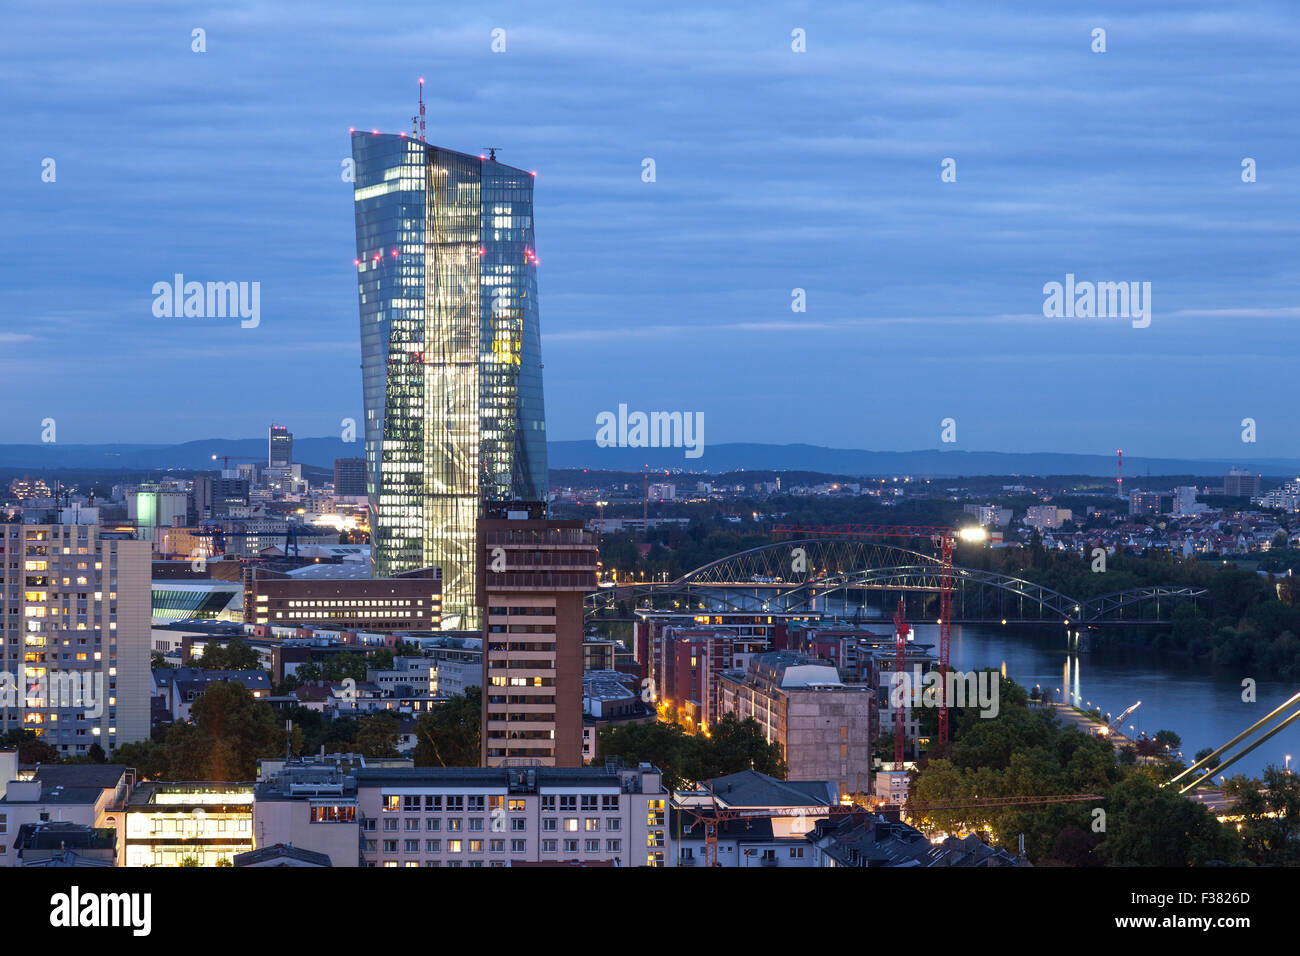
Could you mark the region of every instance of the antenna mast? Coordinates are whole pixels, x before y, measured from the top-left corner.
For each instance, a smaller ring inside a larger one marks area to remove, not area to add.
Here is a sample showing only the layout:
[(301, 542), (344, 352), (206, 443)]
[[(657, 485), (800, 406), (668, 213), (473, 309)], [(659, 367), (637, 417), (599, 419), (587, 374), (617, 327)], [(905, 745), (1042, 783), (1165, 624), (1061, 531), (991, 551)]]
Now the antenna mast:
[(421, 76), (419, 80), (419, 105), (418, 128), (418, 138), (420, 142), (426, 142), (426, 132), (425, 117), (426, 111), (422, 96), (424, 80)]

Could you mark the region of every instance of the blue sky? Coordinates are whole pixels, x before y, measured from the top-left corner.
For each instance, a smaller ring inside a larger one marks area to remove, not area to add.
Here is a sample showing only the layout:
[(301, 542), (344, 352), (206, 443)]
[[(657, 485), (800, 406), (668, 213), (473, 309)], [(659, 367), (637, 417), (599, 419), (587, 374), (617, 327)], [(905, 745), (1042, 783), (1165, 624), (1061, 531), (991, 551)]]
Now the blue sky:
[[(0, 442), (38, 442), (43, 418), (55, 418), (60, 442), (164, 441), (261, 435), (272, 418), (302, 436), (338, 434), (341, 418), (361, 416), (351, 188), (340, 176), (350, 128), (410, 129), (418, 77), (425, 76), (430, 141), (466, 152), (499, 145), (502, 161), (537, 171), (536, 216), (548, 428), (553, 439), (594, 438), (596, 414), (618, 408), (704, 412), (707, 442), (765, 441), (895, 450), (939, 447), (940, 419), (956, 418), (959, 449), (1249, 457), (1294, 456), (1300, 177), (1295, 117), (1300, 13), (1293, 3), (950, 3), (520, 4), (436, 5), (372, 3), (78, 3), (56, 16), (30, 5), (0, 12), (0, 101), (7, 124), (0, 160)], [(1154, 318), (1144, 330), (1123, 319), (1044, 319), (1042, 286), (1070, 272), (1082, 280), (1151, 282)], [(192, 279), (261, 282), (262, 323), (153, 317), (151, 287), (179, 272)], [(1242, 418), (1257, 419), (1258, 444), (1241, 444)], [(1241, 182), (1242, 158), (1257, 160), (1258, 182)], [(939, 181), (943, 158), (957, 160), (957, 182)], [(806, 289), (807, 312), (791, 312), (792, 289)], [(206, 30), (206, 53), (191, 52), (192, 29)], [(1090, 51), (1096, 27), (1106, 29), (1106, 53)], [(44, 158), (56, 160), (56, 182), (41, 182)], [(794, 29), (806, 31), (806, 53), (790, 50)], [(656, 182), (641, 181), (645, 157), (656, 160)], [(505, 29), (506, 52), (490, 50), (495, 28)]]

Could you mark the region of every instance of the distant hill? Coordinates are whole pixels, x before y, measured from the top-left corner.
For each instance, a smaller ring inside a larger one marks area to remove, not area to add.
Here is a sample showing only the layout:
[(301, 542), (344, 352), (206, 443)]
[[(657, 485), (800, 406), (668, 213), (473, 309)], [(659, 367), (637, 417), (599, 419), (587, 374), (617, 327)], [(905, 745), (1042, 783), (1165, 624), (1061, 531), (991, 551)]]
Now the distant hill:
[[(990, 475), (1071, 475), (1114, 476), (1116, 463), (1112, 456), (1057, 453), (1007, 453), (987, 451), (925, 450), (890, 452), (829, 448), (805, 444), (724, 443), (706, 446), (701, 458), (687, 459), (681, 449), (600, 448), (592, 441), (558, 441), (549, 443), (550, 468), (638, 471), (643, 467), (717, 473), (739, 470), (795, 470), (844, 475), (911, 475), (923, 478)], [(232, 467), (240, 459), (266, 460), (266, 438), (212, 439), (176, 444), (0, 444), (0, 468), (42, 470), (63, 468), (129, 470), (217, 468), (212, 456), (230, 455)], [(1126, 457), (1125, 475), (1223, 475), (1231, 466), (1246, 467), (1273, 478), (1300, 475), (1300, 459), (1174, 459)], [(362, 442), (346, 443), (337, 438), (294, 438), (294, 459), (307, 465), (331, 469), (335, 458), (363, 456)]]

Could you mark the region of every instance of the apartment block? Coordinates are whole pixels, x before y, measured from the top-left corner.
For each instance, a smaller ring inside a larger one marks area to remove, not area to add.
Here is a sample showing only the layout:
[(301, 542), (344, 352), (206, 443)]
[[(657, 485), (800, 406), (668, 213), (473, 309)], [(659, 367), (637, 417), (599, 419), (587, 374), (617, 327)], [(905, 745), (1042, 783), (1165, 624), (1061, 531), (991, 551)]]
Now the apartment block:
[(369, 768), (356, 771), (364, 867), (500, 867), (530, 863), (611, 863), (621, 866), (663, 866), (670, 857), (667, 807), (668, 797), (658, 770), (644, 763), (637, 767)]
[(95, 742), (110, 754), (119, 744), (148, 738), (150, 725), (151, 548), (149, 542), (136, 540), (132, 532), (103, 529), (94, 524), (32, 525), (0, 525), (0, 693), (0, 730), (30, 729), (65, 756), (85, 755)]
[(780, 744), (790, 779), (832, 781), (844, 792), (865, 792), (869, 789), (874, 695), (869, 687), (842, 683), (834, 666), (803, 655), (783, 651), (754, 656), (746, 672), (728, 672), (719, 683), (721, 712), (734, 714), (738, 719), (755, 718), (768, 741)]
[(482, 765), (582, 767), (583, 602), (585, 594), (595, 589), (599, 553), (596, 534), (583, 529), (582, 521), (548, 521), (543, 519), (490, 517), (478, 523), (479, 562), (478, 589), (481, 619), (485, 622), (483, 669)]

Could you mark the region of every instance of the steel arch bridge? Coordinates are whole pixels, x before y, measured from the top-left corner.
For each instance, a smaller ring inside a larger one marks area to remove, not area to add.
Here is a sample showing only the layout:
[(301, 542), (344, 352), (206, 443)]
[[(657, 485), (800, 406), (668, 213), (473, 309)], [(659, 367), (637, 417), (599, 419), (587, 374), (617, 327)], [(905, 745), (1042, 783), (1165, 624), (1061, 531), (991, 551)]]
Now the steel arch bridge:
[[(879, 599), (881, 614), (901, 596), (912, 612), (923, 617), (936, 615), (941, 582), (941, 563), (935, 556), (897, 545), (857, 541), (811, 539), (764, 545), (702, 566), (671, 582), (642, 583), (603, 588), (587, 597), (588, 616), (609, 615), (621, 606), (637, 609), (770, 612), (822, 611), (847, 616)], [(1030, 581), (990, 571), (954, 567), (953, 623), (1115, 624), (1168, 624), (1168, 611), (1181, 602), (1209, 602), (1207, 589), (1182, 587), (1142, 587), (1079, 600)]]

